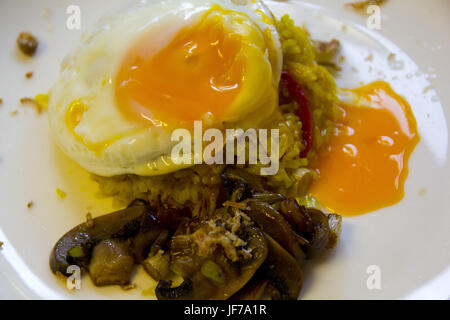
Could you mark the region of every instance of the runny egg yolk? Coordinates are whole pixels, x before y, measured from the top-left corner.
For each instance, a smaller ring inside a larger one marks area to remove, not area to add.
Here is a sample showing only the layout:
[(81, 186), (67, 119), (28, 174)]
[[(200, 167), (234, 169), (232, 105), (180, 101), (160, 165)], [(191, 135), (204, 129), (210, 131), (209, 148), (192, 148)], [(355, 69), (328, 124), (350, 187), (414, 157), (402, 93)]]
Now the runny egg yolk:
[(211, 115), (216, 119), (220, 119), (227, 111), (239, 92), (245, 69), (245, 63), (243, 54), (241, 37), (235, 33), (229, 33), (218, 15), (210, 18), (207, 14), (198, 24), (190, 27), (183, 28), (168, 45), (154, 54), (150, 54), (153, 43), (151, 37), (143, 39), (129, 51), (121, 67), (116, 80), (116, 100), (121, 112), (131, 119), (147, 120), (155, 124), (156, 121), (180, 123), (203, 119), (204, 115)]
[(329, 144), (319, 151), (319, 161), (317, 169), (320, 177), (311, 185), (310, 194), (332, 211), (345, 215), (357, 215), (365, 213), (394, 204), (401, 200), (404, 194), (404, 183), (408, 173), (408, 160), (419, 139), (415, 118), (407, 102), (393, 91), (389, 84), (379, 81), (356, 89), (348, 90), (364, 100), (369, 100), (372, 106), (358, 106), (342, 103), (338, 106), (342, 109), (343, 115)]

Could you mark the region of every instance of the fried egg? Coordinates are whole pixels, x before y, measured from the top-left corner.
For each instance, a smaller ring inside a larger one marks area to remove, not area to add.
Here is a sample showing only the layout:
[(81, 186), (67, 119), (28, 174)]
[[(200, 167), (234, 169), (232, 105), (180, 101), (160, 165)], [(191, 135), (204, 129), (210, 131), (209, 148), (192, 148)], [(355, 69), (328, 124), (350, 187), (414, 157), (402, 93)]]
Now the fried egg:
[(153, 175), (163, 174), (181, 169), (187, 165), (175, 165), (171, 158), (171, 150), (176, 143), (171, 140), (171, 133), (178, 128), (191, 128), (194, 120), (203, 120), (206, 126), (222, 129), (236, 127), (240, 128), (261, 127), (278, 112), (278, 86), (282, 65), (282, 52), (274, 18), (262, 2), (251, 0), (185, 0), (168, 0), (141, 3), (124, 13), (109, 19), (81, 42), (78, 48), (66, 58), (62, 65), (60, 78), (49, 92), (49, 123), (58, 146), (71, 158), (91, 173), (104, 176), (124, 174)]

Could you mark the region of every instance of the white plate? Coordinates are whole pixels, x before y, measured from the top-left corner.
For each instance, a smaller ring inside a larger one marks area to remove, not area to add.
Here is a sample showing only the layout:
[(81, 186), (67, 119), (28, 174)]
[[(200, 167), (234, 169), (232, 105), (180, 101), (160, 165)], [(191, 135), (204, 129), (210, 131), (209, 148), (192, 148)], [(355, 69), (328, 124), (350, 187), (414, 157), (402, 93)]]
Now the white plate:
[[(411, 158), (405, 198), (397, 205), (358, 217), (344, 219), (343, 235), (336, 249), (328, 255), (307, 264), (302, 299), (371, 299), (432, 298), (447, 299), (450, 295), (450, 169), (448, 157), (448, 134), (450, 94), (448, 87), (450, 71), (448, 58), (450, 54), (450, 1), (391, 0), (382, 8), (381, 30), (368, 30), (365, 17), (343, 8), (346, 1), (316, 0), (307, 2), (299, 1), (267, 2), (277, 16), (289, 12), (298, 24), (305, 22), (313, 37), (325, 40), (335, 37), (341, 40), (346, 58), (343, 76), (337, 79), (339, 85), (348, 87), (384, 78), (411, 103), (422, 139)], [(54, 1), (11, 0), (0, 2), (0, 38), (2, 46), (0, 53), (0, 98), (4, 99), (0, 111), (0, 241), (4, 242), (0, 255), (0, 298), (142, 298), (141, 291), (155, 285), (142, 273), (138, 273), (139, 288), (126, 293), (117, 288), (93, 288), (89, 280), (84, 277), (81, 291), (69, 292), (53, 275), (48, 268), (48, 257), (54, 243), (65, 232), (83, 220), (88, 210), (96, 216), (111, 210), (110, 200), (95, 198), (95, 185), (85, 172), (59, 152), (52, 142), (45, 115), (37, 116), (34, 111), (20, 106), (18, 99), (46, 91), (57, 78), (60, 61), (74, 46), (81, 33), (104, 14), (116, 10), (132, 0), (117, 1), (99, 0), (66, 0)], [(37, 57), (25, 60), (17, 53), (15, 42), (18, 33), (29, 29), (42, 41)], [(66, 28), (67, 7), (72, 4), (80, 5), (82, 12), (82, 31), (71, 31)], [(367, 268), (374, 265), (380, 268), (381, 289), (369, 290), (367, 286)], [(402, 68), (388, 63), (389, 53), (394, 53)], [(54, 192), (58, 186), (69, 195), (61, 201)], [(34, 70), (34, 78), (26, 80), (24, 74)], [(374, 58), (372, 62), (364, 60), (371, 52)], [(30, 211), (26, 205), (30, 200), (35, 204)], [(9, 116), (12, 110), (20, 110), (16, 116)]]

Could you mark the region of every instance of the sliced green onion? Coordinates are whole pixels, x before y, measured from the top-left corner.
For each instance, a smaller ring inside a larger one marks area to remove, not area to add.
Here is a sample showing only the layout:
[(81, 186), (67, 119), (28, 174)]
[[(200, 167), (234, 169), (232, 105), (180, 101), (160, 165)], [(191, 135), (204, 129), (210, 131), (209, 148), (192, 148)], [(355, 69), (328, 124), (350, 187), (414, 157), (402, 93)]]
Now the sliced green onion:
[(310, 208), (318, 209), (319, 210), (323, 209), (323, 208), (315, 198), (310, 195), (307, 195), (297, 198), (298, 204), (305, 207)]
[(79, 246), (73, 246), (68, 252), (71, 257), (75, 258), (79, 258), (84, 256), (84, 254), (83, 249)]

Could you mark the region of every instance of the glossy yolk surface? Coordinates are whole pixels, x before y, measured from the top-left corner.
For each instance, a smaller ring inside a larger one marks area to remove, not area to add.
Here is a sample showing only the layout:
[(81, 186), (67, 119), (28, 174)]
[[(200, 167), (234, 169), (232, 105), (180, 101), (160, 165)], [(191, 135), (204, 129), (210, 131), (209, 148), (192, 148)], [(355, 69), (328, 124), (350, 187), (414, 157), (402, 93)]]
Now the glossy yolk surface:
[(118, 74), (116, 84), (116, 100), (120, 109), (128, 118), (144, 120), (168, 122), (186, 122), (194, 120), (201, 120), (205, 114), (210, 113), (217, 119), (226, 112), (239, 92), (244, 73), (245, 63), (241, 49), (242, 45), (240, 37), (227, 31), (222, 21), (218, 17), (206, 18), (197, 25), (182, 29), (166, 47), (149, 57), (148, 53), (153, 45), (151, 37), (145, 38), (129, 51)]
[(319, 163), (317, 169), (320, 177), (311, 186), (310, 193), (324, 205), (333, 211), (345, 215), (356, 215), (361, 214), (394, 204), (402, 199), (404, 194), (404, 183), (408, 173), (408, 158), (419, 140), (415, 118), (407, 102), (393, 91), (387, 83), (379, 81), (357, 89), (349, 90), (361, 98), (371, 102), (371, 107), (340, 104), (343, 114), (341, 121), (337, 125), (337, 129), (329, 144), (319, 152)]

